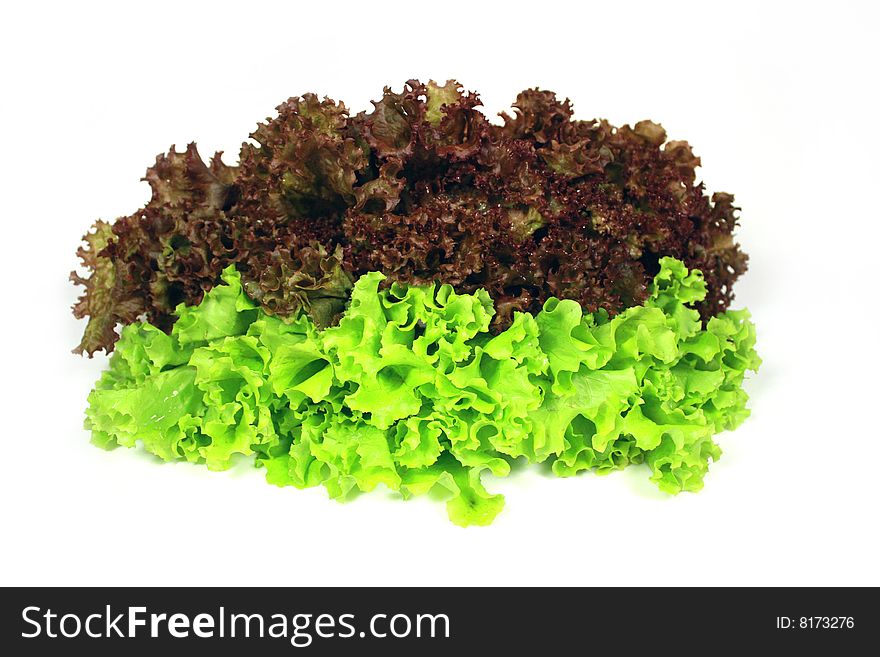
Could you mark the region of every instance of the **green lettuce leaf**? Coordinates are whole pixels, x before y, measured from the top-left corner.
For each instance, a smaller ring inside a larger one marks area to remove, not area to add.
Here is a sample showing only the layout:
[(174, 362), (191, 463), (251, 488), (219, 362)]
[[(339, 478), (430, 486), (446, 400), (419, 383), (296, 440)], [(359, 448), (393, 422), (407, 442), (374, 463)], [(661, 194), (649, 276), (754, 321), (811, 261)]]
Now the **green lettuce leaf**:
[(252, 456), (271, 484), (301, 488), (323, 485), (334, 499), (344, 500), (382, 485), (405, 498), (433, 490), (446, 494), (449, 519), (462, 526), (490, 524), (503, 507), (503, 496), (486, 492), (481, 475), (507, 476), (515, 459), (549, 463), (556, 476), (570, 476), (589, 469), (602, 474), (633, 464), (646, 464), (657, 487), (669, 493), (700, 490), (710, 462), (721, 456), (712, 436), (739, 425), (748, 415), (742, 384), (747, 371), (758, 369), (754, 328), (746, 311), (727, 311), (704, 323), (693, 306), (707, 294), (701, 273), (665, 257), (646, 302), (610, 318), (606, 312), (586, 313), (573, 301), (550, 299), (536, 316), (516, 312), (508, 329), (496, 335), (489, 330), (495, 310), (487, 293), (459, 294), (449, 285), (381, 287), (384, 275), (370, 272), (357, 281), (340, 324), (323, 329), (305, 312), (289, 321), (267, 314), (246, 296), (238, 273), (231, 267), (223, 272), (224, 284), (211, 289), (197, 307), (180, 306), (170, 335), (144, 322), (126, 326), (106, 371), (90, 395), (86, 423), (97, 445), (107, 448), (137, 444), (163, 459), (199, 462), (217, 470), (229, 467), (235, 458)]

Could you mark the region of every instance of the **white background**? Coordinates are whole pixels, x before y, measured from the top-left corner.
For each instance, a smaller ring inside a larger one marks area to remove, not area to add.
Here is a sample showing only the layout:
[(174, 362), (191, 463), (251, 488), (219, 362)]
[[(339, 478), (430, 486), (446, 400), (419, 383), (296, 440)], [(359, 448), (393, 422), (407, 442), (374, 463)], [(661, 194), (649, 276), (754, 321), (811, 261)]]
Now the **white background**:
[[(878, 156), (878, 15), (874, 3), (553, 3), (456, 3), (438, 3), (114, 3), (24, 3), (1, 11), (0, 179), (2, 183), (2, 454), (0, 467), (0, 584), (160, 585), (521, 584), (878, 585), (878, 409), (880, 402), (878, 347)], [(488, 485), (508, 498), (505, 510), (490, 527), (461, 529), (446, 521), (444, 504), (422, 499), (404, 503), (387, 494), (371, 494), (345, 505), (330, 501), (323, 490), (276, 489), (248, 464), (219, 475), (189, 464), (165, 465), (137, 450), (103, 451), (91, 446), (81, 427), (86, 395), (107, 361), (71, 355), (83, 327), (68, 312), (77, 292), (66, 280), (80, 237), (95, 219), (131, 213), (150, 197), (140, 178), (157, 153), (195, 139), (205, 155), (221, 148), (234, 163), (241, 140), (286, 97), (312, 91), (342, 100), (354, 111), (366, 109), (388, 83), (397, 89), (409, 78), (456, 79), (480, 93), (489, 115), (505, 110), (523, 87), (542, 86), (572, 99), (579, 118), (605, 117), (618, 124), (649, 118), (663, 123), (672, 139), (688, 139), (701, 157), (708, 189), (734, 192), (742, 210), (740, 240), (751, 257), (751, 271), (738, 284), (736, 306), (749, 306), (758, 325), (763, 371), (748, 384), (754, 415), (737, 431), (718, 436), (725, 455), (709, 474), (704, 492), (670, 498), (654, 490), (645, 468), (558, 480), (529, 469)]]

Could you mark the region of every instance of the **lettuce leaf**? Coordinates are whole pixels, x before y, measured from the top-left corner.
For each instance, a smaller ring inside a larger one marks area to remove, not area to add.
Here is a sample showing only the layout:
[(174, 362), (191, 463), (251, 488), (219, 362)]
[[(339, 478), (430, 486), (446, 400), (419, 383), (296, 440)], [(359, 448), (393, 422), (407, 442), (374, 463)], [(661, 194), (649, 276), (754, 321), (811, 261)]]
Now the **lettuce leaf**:
[(497, 335), (489, 331), (495, 310), (487, 293), (457, 294), (450, 285), (406, 286), (395, 283), (381, 290), (382, 273), (368, 273), (356, 281), (347, 310), (337, 326), (321, 329), (305, 311), (287, 323), (250, 301), (233, 266), (223, 271), (224, 284), (211, 289), (197, 307), (180, 306), (170, 336), (145, 322), (126, 326), (108, 368), (90, 395), (86, 423), (99, 447), (142, 446), (161, 458), (205, 463), (211, 469), (226, 469), (238, 455), (253, 457), (273, 485), (324, 486), (333, 498), (343, 500), (382, 484), (406, 497), (435, 489), (447, 493), (449, 519), (462, 526), (490, 524), (503, 507), (503, 497), (486, 492), (481, 473), (506, 476), (514, 459), (550, 463), (554, 474), (567, 477), (588, 469), (603, 473), (645, 462), (657, 487), (669, 493), (699, 490), (709, 466), (721, 453), (712, 436), (740, 424), (748, 415), (742, 383), (747, 371), (758, 369), (754, 328), (746, 311), (727, 311), (704, 323), (692, 305), (706, 297), (704, 277), (673, 258), (663, 258), (646, 302), (610, 318), (606, 312), (586, 313), (574, 301), (550, 299), (536, 316), (517, 312), (509, 328)]
[(731, 194), (717, 192), (709, 196), (694, 172), (701, 162), (686, 141), (668, 140), (666, 130), (650, 120), (616, 127), (603, 119), (579, 120), (570, 101), (535, 87), (519, 93), (500, 125), (482, 113), (480, 96), (450, 79), (444, 84), (410, 79), (397, 91), (387, 86), (370, 111), (351, 113), (345, 104), (308, 93), (288, 99), (249, 136), (238, 153), (238, 167), (224, 164), (221, 152), (204, 161), (195, 144), (159, 155), (143, 177), (153, 192), (147, 205), (108, 224), (99, 220), (78, 251), (84, 273), (70, 276), (84, 290), (73, 311), (76, 317), (90, 319), (77, 352), (113, 351), (118, 327), (144, 319), (168, 332), (177, 304), (197, 305), (220, 280), (223, 269), (236, 264), (248, 296), (268, 313), (290, 320), (305, 311), (320, 328), (337, 324), (356, 278), (373, 271), (382, 271), (391, 280), (416, 286), (444, 282), (469, 295), (487, 291), (495, 302), (493, 332), (511, 327), (516, 311), (538, 314), (548, 298), (572, 299), (588, 310), (603, 308), (611, 314), (645, 302), (661, 256), (673, 256), (704, 273), (707, 291), (698, 306), (705, 320), (730, 307), (735, 281), (746, 271), (748, 259), (735, 239), (739, 211)]

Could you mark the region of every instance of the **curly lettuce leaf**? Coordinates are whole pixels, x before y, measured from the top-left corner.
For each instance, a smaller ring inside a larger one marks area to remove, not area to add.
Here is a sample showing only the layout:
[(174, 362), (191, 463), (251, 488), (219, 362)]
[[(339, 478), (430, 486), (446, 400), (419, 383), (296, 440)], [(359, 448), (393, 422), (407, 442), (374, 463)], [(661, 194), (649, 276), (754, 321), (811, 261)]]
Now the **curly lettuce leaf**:
[(351, 114), (345, 104), (307, 92), (277, 105), (277, 114), (260, 123), (239, 150), (239, 166), (225, 165), (220, 152), (205, 161), (194, 144), (159, 155), (143, 177), (153, 192), (147, 205), (108, 224), (99, 221), (80, 252), (86, 274), (71, 277), (86, 288), (73, 313), (89, 320), (79, 351), (112, 350), (118, 337), (115, 327), (143, 319), (170, 332), (177, 304), (199, 305), (205, 292), (222, 283), (220, 273), (232, 263), (242, 275), (247, 294), (267, 312), (291, 321), (306, 311), (320, 328), (337, 324), (356, 277), (378, 270), (394, 281), (418, 286), (442, 281), (471, 296), (485, 289), (494, 300), (493, 331), (509, 328), (518, 310), (537, 316), (548, 298), (571, 299), (590, 312), (602, 307), (612, 315), (645, 302), (661, 256), (673, 256), (705, 274), (706, 294), (697, 306), (705, 320), (730, 307), (735, 281), (746, 271), (748, 258), (734, 239), (739, 214), (732, 195), (721, 192), (708, 195), (694, 172), (701, 162), (686, 141), (667, 140), (666, 130), (649, 120), (617, 127), (604, 120), (577, 120), (571, 101), (537, 88), (520, 92), (500, 126), (482, 113), (480, 96), (451, 79), (443, 83), (410, 79), (397, 91), (387, 86), (370, 111)]
[(459, 294), (450, 285), (404, 286), (397, 283), (382, 289), (383, 274), (365, 274), (355, 284), (348, 307), (337, 327), (321, 328), (305, 311), (289, 322), (270, 315), (248, 297), (233, 266), (223, 271), (224, 284), (210, 290), (199, 306), (177, 308), (178, 319), (170, 335), (146, 323), (126, 325), (109, 367), (90, 396), (87, 422), (96, 444), (108, 448), (141, 444), (162, 459), (202, 462), (212, 469), (227, 469), (235, 458), (253, 457), (272, 484), (302, 488), (323, 485), (334, 499), (344, 500), (382, 485), (407, 497), (434, 490), (446, 492), (449, 518), (461, 526), (490, 524), (504, 506), (503, 497), (486, 491), (481, 475), (507, 476), (514, 458), (549, 463), (556, 476), (570, 476), (589, 469), (603, 474), (634, 464), (646, 463), (657, 486), (668, 493), (699, 490), (709, 466), (721, 453), (712, 436), (741, 423), (748, 414), (742, 383), (747, 372), (758, 368), (754, 328), (746, 311), (728, 311), (703, 323), (694, 307), (707, 293), (702, 275), (670, 257), (662, 259), (647, 302), (610, 318), (606, 312), (587, 313), (575, 302), (550, 299), (536, 316), (516, 312), (509, 328), (495, 336), (489, 331), (495, 309), (487, 293)]

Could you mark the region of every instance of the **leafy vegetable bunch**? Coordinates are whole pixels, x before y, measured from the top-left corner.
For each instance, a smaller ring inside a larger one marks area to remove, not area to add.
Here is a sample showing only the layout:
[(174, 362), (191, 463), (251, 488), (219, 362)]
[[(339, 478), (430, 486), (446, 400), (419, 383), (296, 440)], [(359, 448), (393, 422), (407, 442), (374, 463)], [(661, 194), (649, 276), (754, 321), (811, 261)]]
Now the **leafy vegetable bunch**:
[(293, 320), (304, 309), (319, 327), (331, 326), (340, 318), (357, 277), (375, 270), (387, 276), (383, 283), (450, 284), (462, 295), (487, 290), (495, 305), (491, 331), (509, 328), (516, 310), (536, 314), (551, 297), (577, 301), (586, 312), (604, 309), (613, 314), (644, 301), (662, 256), (671, 256), (704, 273), (708, 293), (699, 306), (705, 320), (729, 307), (733, 283), (746, 267), (746, 258), (732, 238), (736, 209), (730, 194), (707, 195), (693, 173), (699, 161), (685, 141), (667, 141), (664, 128), (647, 120), (617, 129), (604, 120), (574, 120), (571, 104), (539, 89), (523, 91), (499, 126), (479, 112), (479, 98), (452, 81), (442, 85), (410, 80), (398, 94), (387, 87), (372, 111), (351, 116), (343, 104), (307, 94), (278, 106), (278, 116), (261, 124), (241, 149), (238, 167), (224, 165), (218, 152), (206, 165), (192, 143), (182, 154), (173, 148), (146, 172), (153, 196), (144, 208), (111, 224), (99, 220), (79, 251), (88, 276), (71, 275), (86, 290), (74, 309), (76, 316), (90, 318), (78, 351), (111, 350), (118, 337), (115, 326), (144, 318), (168, 332), (178, 304), (196, 305), (220, 280), (225, 267), (235, 264), (246, 292), (266, 313)]
[(218, 152), (207, 164), (192, 145), (160, 155), (145, 176), (153, 195), (144, 208), (113, 223), (98, 221), (78, 252), (87, 273), (71, 277), (86, 288), (73, 313), (89, 319), (78, 352), (113, 351), (109, 367), (90, 395), (86, 424), (100, 447), (142, 446), (164, 459), (197, 462), (218, 470), (251, 455), (274, 485), (323, 486), (338, 500), (382, 484), (406, 497), (439, 487), (449, 492), (448, 515), (457, 525), (489, 524), (502, 508), (504, 499), (483, 488), (483, 472), (505, 477), (515, 459), (547, 464), (559, 477), (647, 463), (653, 481), (667, 493), (700, 490), (709, 462), (720, 457), (713, 435), (736, 426), (748, 415), (742, 383), (747, 371), (758, 368), (754, 328), (746, 311), (729, 310), (733, 284), (747, 263), (733, 237), (737, 209), (730, 194), (707, 196), (694, 174), (699, 161), (685, 141), (667, 141), (663, 127), (649, 121), (616, 128), (603, 120), (575, 120), (570, 103), (538, 89), (524, 91), (498, 125), (479, 112), (479, 98), (452, 81), (442, 85), (410, 80), (398, 94), (387, 87), (372, 111), (351, 115), (343, 104), (309, 94), (289, 100), (242, 145), (238, 166), (226, 165)]
[(271, 483), (301, 487), (323, 485), (340, 500), (383, 484), (407, 497), (438, 487), (447, 491), (449, 518), (458, 525), (489, 524), (503, 507), (503, 497), (484, 490), (482, 472), (504, 477), (515, 459), (552, 463), (552, 472), (563, 477), (590, 469), (603, 473), (644, 462), (663, 491), (700, 490), (709, 461), (721, 455), (712, 435), (738, 425), (748, 414), (741, 384), (746, 371), (758, 367), (754, 329), (745, 311), (726, 311), (704, 323), (692, 305), (706, 298), (704, 277), (673, 258), (663, 258), (645, 303), (611, 317), (604, 311), (585, 313), (576, 301), (550, 299), (536, 315), (514, 311), (508, 327), (495, 335), (489, 331), (495, 311), (488, 293), (459, 294), (449, 285), (380, 287), (385, 275), (375, 272), (359, 277), (340, 323), (322, 330), (305, 312), (289, 323), (267, 313), (244, 293), (240, 275), (232, 265), (197, 307), (180, 306), (170, 335), (147, 322), (126, 325), (109, 367), (90, 396), (87, 423), (97, 444), (109, 448), (141, 441), (146, 449), (164, 459), (206, 463), (210, 469), (226, 469), (235, 455), (253, 455)]

